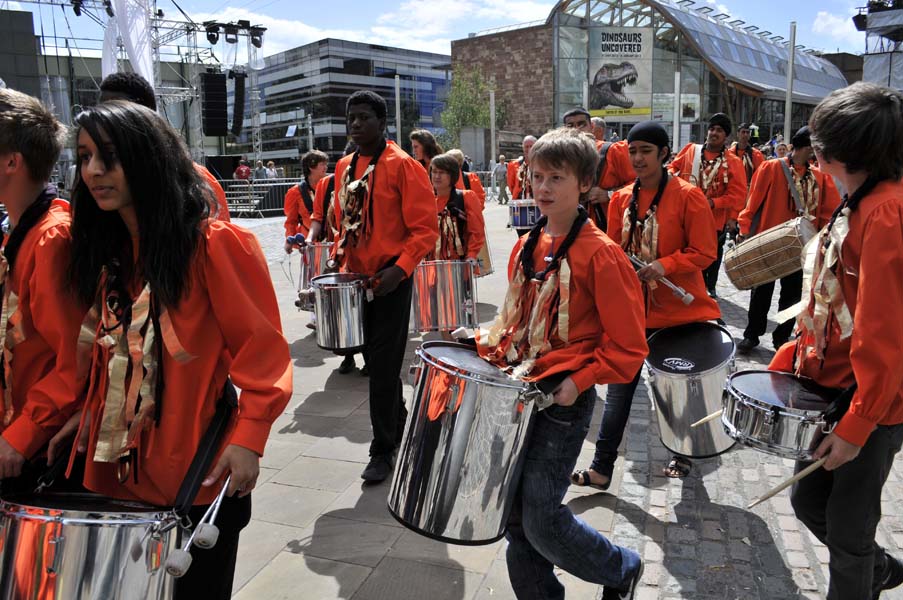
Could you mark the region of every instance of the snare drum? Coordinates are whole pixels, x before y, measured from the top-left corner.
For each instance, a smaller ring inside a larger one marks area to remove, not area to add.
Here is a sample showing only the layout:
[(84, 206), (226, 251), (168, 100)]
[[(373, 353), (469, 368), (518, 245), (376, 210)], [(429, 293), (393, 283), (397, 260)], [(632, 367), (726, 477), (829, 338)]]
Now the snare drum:
[(648, 339), (649, 353), (645, 361), (648, 370), (653, 399), (663, 445), (673, 453), (693, 458), (706, 458), (726, 452), (734, 445), (734, 440), (726, 435), (717, 420), (692, 428), (692, 424), (721, 408), (725, 382), (734, 369), (735, 343), (726, 328), (707, 322), (698, 322), (659, 330)]
[(493, 543), (503, 536), (519, 479), (526, 444), (537, 401), (544, 398), (535, 386), (510, 378), (494, 366), (480, 358), (473, 347), (450, 342), (426, 342), (416, 352), (420, 362), (414, 369), (416, 381), (412, 407), (408, 417), (388, 498), (389, 511), (403, 525), (425, 536), (448, 543), (472, 545)]
[(317, 344), (320, 348), (331, 351), (361, 351), (365, 346), (364, 323), (364, 304), (367, 299), (366, 284), (369, 278), (364, 275), (349, 273), (334, 273), (315, 277), (310, 281), (315, 294), (315, 310), (317, 317)]
[(332, 242), (323, 243), (308, 243), (299, 249), (301, 259), (298, 284), (299, 308), (306, 311), (314, 311), (315, 306), (314, 297), (310, 284), (312, 279), (324, 273), (326, 269), (326, 264), (331, 252)]
[(176, 548), (177, 531), (172, 511), (131, 502), (114, 500), (87, 493), (44, 493), (39, 495), (15, 495), (4, 498), (0, 503), (0, 599), (7, 600), (26, 598), (71, 598), (133, 600), (163, 600), (173, 597), (174, 579), (166, 575), (164, 564), (169, 553)]
[(538, 207), (533, 199), (525, 199), (521, 200), (512, 200), (509, 205), (511, 227), (518, 229), (532, 229), (538, 220), (540, 215)]
[(736, 372), (728, 381), (721, 421), (727, 434), (742, 444), (781, 457), (804, 461), (812, 461), (812, 454), (825, 435), (834, 428), (827, 425), (823, 415), (837, 391), (819, 386), (810, 380), (783, 372), (756, 370)]
[(476, 288), (473, 267), (466, 261), (424, 261), (419, 264), (413, 273), (413, 292), (410, 328), (412, 333), (435, 331), (451, 331), (461, 327), (474, 328), (478, 323), (476, 316)]

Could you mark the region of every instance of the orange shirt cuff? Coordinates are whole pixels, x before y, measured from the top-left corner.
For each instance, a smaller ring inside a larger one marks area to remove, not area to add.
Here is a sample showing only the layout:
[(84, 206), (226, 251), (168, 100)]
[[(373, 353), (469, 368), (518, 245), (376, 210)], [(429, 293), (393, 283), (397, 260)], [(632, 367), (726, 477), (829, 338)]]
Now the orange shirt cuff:
[(864, 446), (869, 436), (876, 427), (876, 423), (866, 419), (850, 411), (848, 411), (837, 425), (834, 431), (841, 438), (850, 443), (860, 447)]
[(257, 453), (258, 455), (263, 456), (265, 445), (271, 429), (271, 423), (268, 421), (239, 418), (229, 443), (241, 446)]
[(20, 415), (12, 422), (8, 428), (3, 431), (2, 436), (14, 449), (27, 459), (31, 458), (35, 454), (47, 443), (51, 436), (42, 428), (25, 415)]
[(571, 378), (575, 384), (579, 392), (582, 393), (594, 386), (596, 383), (595, 376), (590, 368), (584, 367), (571, 375)]
[(671, 256), (662, 257), (657, 259), (663, 267), (665, 271), (665, 276), (669, 275), (673, 273), (676, 266), (675, 261)]
[(396, 262), (395, 264), (401, 268), (405, 272), (406, 276), (410, 277), (417, 264), (410, 256), (406, 254), (402, 254)]

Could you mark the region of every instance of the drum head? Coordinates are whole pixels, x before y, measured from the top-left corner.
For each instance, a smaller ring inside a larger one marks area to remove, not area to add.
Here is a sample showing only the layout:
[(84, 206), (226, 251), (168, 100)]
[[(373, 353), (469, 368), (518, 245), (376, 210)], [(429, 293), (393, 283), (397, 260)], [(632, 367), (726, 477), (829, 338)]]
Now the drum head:
[(310, 283), (314, 286), (350, 284), (359, 281), (367, 279), (367, 277), (363, 275), (352, 273), (334, 273), (317, 276), (313, 278)]
[(723, 365), (734, 354), (735, 346), (732, 338), (726, 329), (716, 324), (702, 322), (661, 329), (648, 339), (649, 354), (646, 360), (647, 364), (658, 371), (671, 374), (693, 374), (702, 373)]
[(425, 342), (420, 348), (420, 352), (432, 361), (453, 371), (470, 375), (475, 378), (486, 381), (507, 385), (518, 384), (495, 366), (482, 359), (473, 347), (459, 343), (437, 342)]
[(4, 503), (25, 507), (89, 513), (157, 513), (166, 509), (137, 502), (114, 499), (90, 493), (79, 493), (45, 492), (37, 494), (14, 494), (4, 495), (2, 499)]
[(833, 396), (832, 390), (819, 386), (810, 380), (799, 378), (789, 373), (766, 371), (743, 371), (735, 374), (729, 379), (729, 387), (743, 395), (764, 404), (801, 410), (823, 411), (830, 402)]

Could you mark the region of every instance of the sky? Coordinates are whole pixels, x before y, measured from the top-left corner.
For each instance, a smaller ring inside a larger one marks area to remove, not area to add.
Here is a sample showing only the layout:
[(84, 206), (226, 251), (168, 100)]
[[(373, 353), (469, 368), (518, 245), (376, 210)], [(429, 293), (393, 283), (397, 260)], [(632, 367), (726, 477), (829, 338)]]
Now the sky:
[[(196, 21), (216, 20), (222, 22), (245, 19), (268, 28), (262, 49), (265, 56), (328, 37), (449, 54), (451, 40), (465, 38), (469, 33), (521, 23), (546, 19), (556, 3), (552, 1), (530, 0), (341, 0), (335, 4), (318, 0), (175, 0)], [(789, 39), (789, 21), (797, 21), (797, 43), (817, 50), (862, 53), (865, 46), (864, 34), (856, 31), (850, 19), (863, 0), (695, 0), (694, 8), (708, 6), (727, 15)], [(40, 33), (41, 25), (48, 36), (55, 25), (58, 36), (93, 39), (80, 43), (80, 47), (101, 47), (102, 27), (85, 16), (76, 18), (71, 10), (0, 0), (0, 7), (35, 12), (35, 30)], [(182, 18), (172, 0), (157, 0), (157, 7), (163, 10), (167, 18)], [(223, 40), (213, 53), (224, 52)], [(199, 41), (207, 44), (202, 34)]]

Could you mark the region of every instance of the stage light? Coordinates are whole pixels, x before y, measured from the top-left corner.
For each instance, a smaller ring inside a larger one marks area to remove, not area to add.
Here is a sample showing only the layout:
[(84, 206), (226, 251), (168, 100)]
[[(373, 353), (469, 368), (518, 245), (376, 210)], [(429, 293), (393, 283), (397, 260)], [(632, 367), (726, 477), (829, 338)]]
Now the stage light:
[(224, 26), (225, 40), (227, 43), (234, 44), (238, 43), (238, 36), (239, 28), (233, 24), (229, 24)]
[(82, 4), (82, 0), (71, 0), (72, 9), (76, 17), (81, 16)]
[(265, 28), (257, 27), (256, 26), (250, 28), (249, 32), (250, 36), (250, 40), (253, 46), (257, 48), (261, 48), (262, 47)]
[(218, 24), (212, 23), (206, 23), (206, 37), (208, 41), (211, 45), (216, 45), (219, 40), (219, 34), (220, 28)]
[(114, 12), (112, 7), (111, 0), (104, 0), (103, 4), (108, 17), (113, 18), (114, 16)]

